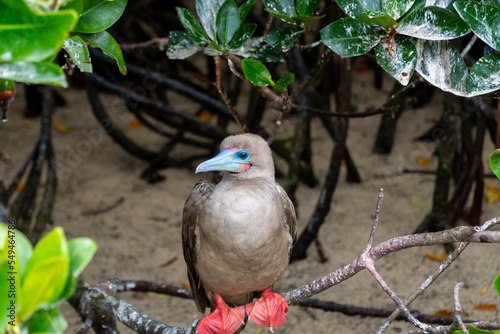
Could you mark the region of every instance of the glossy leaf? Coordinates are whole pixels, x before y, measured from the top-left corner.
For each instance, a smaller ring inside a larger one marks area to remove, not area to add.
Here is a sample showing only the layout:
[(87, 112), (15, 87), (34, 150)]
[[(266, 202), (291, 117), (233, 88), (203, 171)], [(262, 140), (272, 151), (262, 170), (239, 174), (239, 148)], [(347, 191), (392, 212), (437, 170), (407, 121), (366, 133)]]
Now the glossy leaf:
[(394, 19), (396, 20), (399, 18), (408, 11), (412, 7), (415, 2), (415, 0), (382, 0), (381, 3), (382, 11), (390, 16)]
[(321, 30), (321, 37), (324, 44), (342, 57), (350, 57), (364, 54), (376, 46), (381, 38), (381, 36), (374, 32), (370, 26), (360, 21), (350, 18), (346, 18), (335, 21)]
[(265, 65), (256, 60), (252, 59), (244, 59), (242, 63), (242, 69), (244, 74), (249, 81), (253, 84), (257, 86), (266, 86), (270, 85), (270, 84), (274, 86), (274, 82), (272, 81), (270, 72)]
[(318, 18), (311, 15), (315, 12), (314, 11), (321, 1), (315, 0), (295, 0), (262, 0), (265, 6), (265, 10), (272, 14), (274, 16), (284, 21), (292, 24), (301, 26), (311, 20)]
[(294, 0), (263, 0), (263, 3), (265, 7), (265, 10), (269, 12), (274, 14), (278, 14), (282, 16), (286, 16), (290, 18), (298, 16), (295, 10), (295, 5)]
[(216, 31), (218, 40), (226, 47), (228, 43), (229, 43), (240, 26), (240, 15), (239, 10), (234, 0), (227, 0), (220, 8), (217, 14), (216, 21)]
[(220, 7), (224, 4), (225, 0), (196, 0), (196, 8), (198, 16), (205, 31), (211, 40), (214, 41), (216, 40), (216, 21), (217, 13)]
[(65, 40), (63, 47), (68, 53), (74, 62), (82, 72), (92, 72), (92, 67), (91, 60), (89, 54), (88, 48), (83, 40), (80, 36), (75, 35)]
[(64, 74), (60, 66), (49, 62), (36, 62), (16, 61), (18, 62), (0, 63), (0, 78), (12, 80), (18, 82), (34, 84), (40, 84), (55, 85), (67, 88), (67, 82)]
[(240, 15), (240, 21), (243, 22), (247, 15), (250, 11), (251, 9), (257, 1), (258, 0), (248, 0), (241, 4), (241, 5), (239, 9)]
[(184, 59), (189, 57), (202, 50), (200, 46), (192, 40), (186, 32), (176, 31), (170, 31), (169, 36), (169, 44), (167, 50), (167, 57), (170, 59)]
[[(0, 79), (0, 93), (7, 92), (11, 91), (15, 89), (15, 85), (13, 81), (12, 80)], [(0, 241), (1, 243), (1, 239)]]
[(369, 12), (360, 14), (360, 18), (366, 23), (379, 26), (383, 28), (387, 31), (389, 31), (389, 29), (397, 24), (396, 20), (387, 14), (382, 12), (373, 12)]
[(297, 16), (301, 17), (305, 17), (310, 16), (314, 13), (316, 9), (323, 0), (295, 0), (296, 6), (296, 12)]
[(454, 2), (458, 0), (427, 0), (425, 3), (426, 6), (435, 6), (443, 8), (447, 8)]
[[(490, 167), (495, 175), (500, 179), (500, 149), (496, 149), (491, 155), (489, 159)], [(500, 297), (500, 274), (494, 281), (496, 289)]]
[(469, 96), (473, 96), (485, 94), (500, 89), (500, 55), (496, 54), (489, 54), (479, 59), (472, 67), (469, 75), (468, 88)]
[(253, 34), (257, 26), (257, 25), (253, 23), (251, 24), (247, 24), (241, 25), (235, 33), (231, 41), (228, 46), (230, 48), (238, 48), (242, 46)]
[(428, 82), (444, 91), (450, 92), (456, 95), (463, 96), (467, 96), (467, 81), (468, 73), (466, 65), (460, 54), (452, 44), (447, 41), (432, 41), (419, 39), (416, 45), (418, 53), (418, 58), (416, 67), (416, 71)]
[(73, 294), (75, 290), (78, 278), (84, 269), (92, 259), (97, 249), (97, 244), (92, 239), (86, 238), (76, 238), (68, 241), (69, 257), (70, 257), (69, 268), (69, 275), (67, 283), (63, 292), (59, 298), (60, 303), (61, 303), (70, 298)]
[(1, 38), (0, 49), (0, 62), (25, 60), (23, 61), (41, 61), (53, 58), (61, 48), (68, 34), (74, 27), (78, 17), (76, 12), (72, 10), (65, 10), (44, 14), (38, 14), (34, 12), (28, 7), (24, 1), (18, 0), (2, 0), (0, 3), (0, 34)]
[(360, 14), (370, 12), (370, 11), (377, 12), (381, 11), (380, 0), (335, 0), (339, 6), (346, 14), (352, 18), (360, 18)]
[(454, 3), (454, 6), (458, 13), (469, 25), (474, 33), (482, 40), (496, 50), (500, 52), (500, 8), (485, 2), (462, 1)]
[(64, 289), (68, 278), (69, 260), (69, 254), (68, 245), (62, 228), (56, 227), (39, 242), (34, 248), (33, 253), (26, 266), (21, 288), (21, 296), (29, 296), (29, 298), (22, 298), (20, 304), (20, 310), (17, 317), (25, 320), (37, 309), (57, 300)]
[(22, 324), (22, 328), (31, 334), (62, 334), (66, 329), (68, 324), (61, 313), (56, 309), (53, 308), (48, 310), (40, 310), (35, 313), (27, 322)]
[[(241, 48), (235, 49), (230, 49), (229, 52), (236, 55), (240, 56), (244, 58), (251, 58), (256, 59), (263, 62), (282, 62), (285, 58), (283, 54), (280, 49), (275, 48), (271, 46), (265, 42), (263, 37), (259, 37), (255, 38), (250, 38)], [(208, 55), (207, 50), (204, 50), (204, 53)]]
[(97, 33), (111, 27), (120, 17), (125, 9), (128, 0), (115, 0), (111, 1), (107, 0), (94, 0), (92, 1), (83, 1), (84, 6), (77, 24), (74, 30), (75, 32), (86, 33)]
[(112, 58), (115, 59), (118, 65), (119, 69), (122, 74), (126, 74), (127, 72), (122, 52), (117, 42), (107, 31), (102, 31), (94, 34), (79, 34), (80, 37), (87, 43), (94, 47), (101, 49), (103, 53)]
[(276, 82), (275, 87), (276, 91), (281, 92), (287, 88), (295, 79), (295, 75), (292, 73), (286, 73)]
[(182, 25), (191, 39), (197, 43), (207, 43), (210, 41), (206, 33), (203, 28), (195, 18), (193, 13), (187, 9), (178, 7), (175, 7)]
[(395, 38), (391, 50), (391, 54), (389, 54), (389, 42), (378, 44), (375, 48), (375, 53), (378, 64), (389, 74), (404, 86), (408, 84), (412, 76), (416, 66), (417, 60), (417, 50), (414, 44), (408, 38)]
[(289, 27), (279, 27), (272, 30), (264, 37), (264, 41), (270, 45), (274, 47), (279, 48), (285, 52), (289, 50), (294, 47), (300, 37), (302, 31), (297, 31), (299, 30)]
[(454, 39), (465, 35), (470, 32), (468, 25), (456, 14), (448, 10), (438, 7), (425, 7), (416, 10), (406, 17), (402, 21), (397, 29), (397, 32), (404, 35), (430, 40), (443, 40)]

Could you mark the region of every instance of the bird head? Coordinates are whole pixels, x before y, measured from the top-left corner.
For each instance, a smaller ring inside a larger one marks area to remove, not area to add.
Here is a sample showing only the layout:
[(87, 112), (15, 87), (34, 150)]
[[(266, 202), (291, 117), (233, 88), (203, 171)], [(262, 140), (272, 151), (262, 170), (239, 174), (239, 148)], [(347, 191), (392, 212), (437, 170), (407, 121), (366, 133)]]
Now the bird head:
[(196, 173), (202, 172), (215, 171), (227, 172), (223, 174), (239, 179), (250, 179), (256, 177), (274, 177), (274, 165), (270, 149), (266, 141), (260, 136), (253, 134), (242, 134), (227, 137), (222, 142), (220, 146), (220, 153), (213, 158), (201, 163), (196, 169)]

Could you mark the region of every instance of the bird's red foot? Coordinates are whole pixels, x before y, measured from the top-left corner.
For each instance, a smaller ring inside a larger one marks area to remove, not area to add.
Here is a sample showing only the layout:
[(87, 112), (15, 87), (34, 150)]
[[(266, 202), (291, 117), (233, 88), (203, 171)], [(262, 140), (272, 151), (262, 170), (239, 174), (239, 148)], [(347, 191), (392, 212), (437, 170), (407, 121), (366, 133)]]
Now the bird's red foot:
[(201, 319), (197, 327), (197, 333), (202, 334), (231, 334), (244, 324), (245, 316), (245, 310), (243, 306), (232, 308), (228, 306), (220, 295), (214, 293), (216, 304), (216, 309), (210, 314)]
[(246, 305), (246, 310), (250, 320), (251, 320), (258, 325), (264, 327), (269, 327), (271, 331), (275, 328), (285, 323), (286, 319), (285, 313), (288, 309), (288, 305), (285, 299), (280, 294), (271, 292), (271, 289), (267, 289), (262, 292), (262, 296), (256, 301)]

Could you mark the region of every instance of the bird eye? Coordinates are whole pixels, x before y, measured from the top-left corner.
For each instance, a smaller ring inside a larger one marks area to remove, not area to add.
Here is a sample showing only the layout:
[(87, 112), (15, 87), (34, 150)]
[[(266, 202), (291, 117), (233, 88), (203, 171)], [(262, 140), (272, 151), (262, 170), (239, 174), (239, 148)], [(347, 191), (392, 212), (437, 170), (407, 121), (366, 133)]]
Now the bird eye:
[(246, 160), (248, 157), (249, 156), (248, 152), (244, 151), (239, 151), (236, 155), (239, 159)]

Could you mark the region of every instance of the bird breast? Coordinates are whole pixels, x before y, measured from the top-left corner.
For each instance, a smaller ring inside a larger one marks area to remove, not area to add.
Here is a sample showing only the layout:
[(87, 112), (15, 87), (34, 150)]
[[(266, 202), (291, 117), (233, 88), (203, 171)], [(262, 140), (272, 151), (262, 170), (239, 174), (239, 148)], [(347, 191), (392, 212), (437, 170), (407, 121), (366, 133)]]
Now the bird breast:
[(265, 289), (275, 282), (282, 273), (288, 262), (288, 250), (291, 242), (291, 238), (285, 226), (284, 210), (282, 202), (275, 183), (261, 180), (253, 181), (222, 182), (217, 185), (205, 204), (204, 208), (200, 217), (198, 237), (199, 247), (198, 272), (202, 281), (214, 292), (225, 295), (230, 295)]

